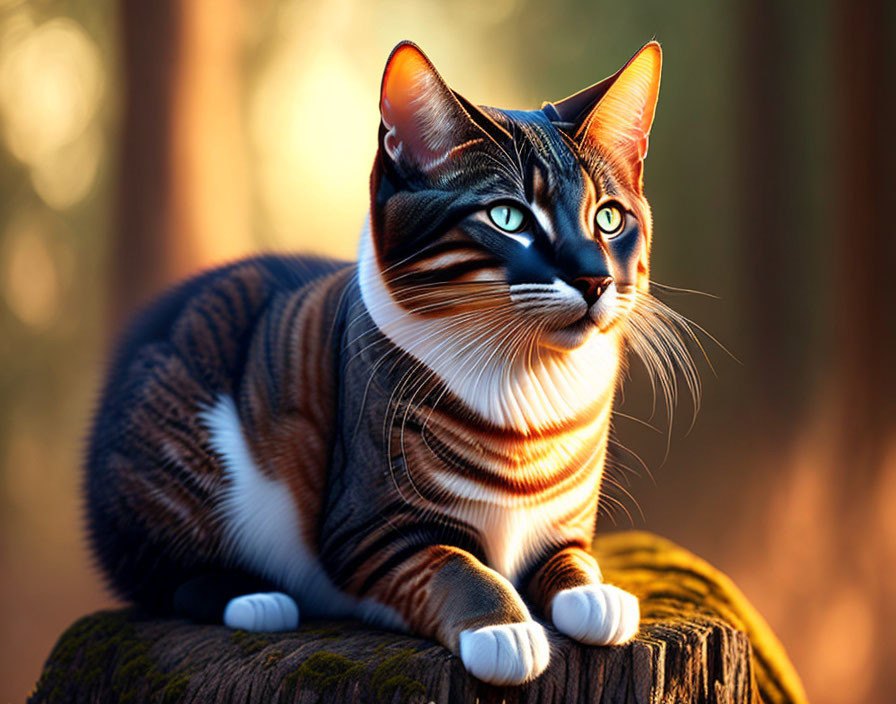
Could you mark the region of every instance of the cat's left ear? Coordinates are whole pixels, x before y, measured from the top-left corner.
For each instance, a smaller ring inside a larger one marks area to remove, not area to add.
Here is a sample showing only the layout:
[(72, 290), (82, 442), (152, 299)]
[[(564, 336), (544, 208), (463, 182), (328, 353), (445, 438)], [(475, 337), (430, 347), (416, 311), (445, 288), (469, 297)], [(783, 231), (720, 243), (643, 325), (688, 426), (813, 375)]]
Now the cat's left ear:
[(586, 154), (604, 150), (619, 157), (630, 166), (635, 184), (640, 190), (644, 159), (647, 155), (649, 134), (653, 121), (660, 86), (662, 51), (658, 42), (652, 41), (647, 44), (614, 75), (558, 103), (546, 104), (543, 109), (571, 127), (577, 142)]
[(383, 129), (382, 146), (387, 155), (395, 162), (402, 162), (425, 171), (443, 162), (456, 148), (487, 138), (486, 134), (476, 123), (421, 50), (412, 42), (402, 42), (393, 51), (388, 60), (382, 81), (380, 107)]

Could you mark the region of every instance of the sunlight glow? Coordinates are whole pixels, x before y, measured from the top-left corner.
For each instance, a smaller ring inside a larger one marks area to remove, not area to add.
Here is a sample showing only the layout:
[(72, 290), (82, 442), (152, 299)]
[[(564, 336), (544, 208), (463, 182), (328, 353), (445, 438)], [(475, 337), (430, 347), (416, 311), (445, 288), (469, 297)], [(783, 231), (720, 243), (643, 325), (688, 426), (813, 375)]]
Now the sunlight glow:
[(31, 166), (31, 179), (35, 190), (45, 203), (56, 210), (63, 210), (79, 202), (88, 194), (96, 179), (104, 149), (103, 141), (104, 137), (99, 129), (94, 127), (86, 130), (80, 137), (48, 155), (35, 158)]
[(60, 307), (59, 273), (52, 254), (46, 231), (40, 219), (32, 215), (21, 215), (13, 219), (3, 239), (3, 246), (0, 250), (0, 279), (5, 300), (9, 307), (24, 324), (35, 328), (46, 328), (56, 320)]
[(373, 158), (378, 121), (376, 87), (362, 82), (351, 64), (335, 50), (323, 50), (310, 58), (299, 56), (293, 44), (283, 46), (263, 73), (251, 103), (250, 126), (252, 142), (256, 149), (262, 205), (278, 244), (292, 247), (300, 239), (320, 251), (325, 250), (352, 258), (367, 203), (367, 178)]
[(813, 656), (806, 673), (813, 678), (823, 691), (837, 692), (838, 701), (844, 704), (863, 702), (867, 699), (870, 682), (866, 675), (869, 662), (873, 659), (875, 644), (875, 621), (877, 617), (862, 588), (858, 584), (843, 587), (833, 598), (825, 611), (821, 613), (809, 640), (813, 645)]
[(10, 152), (20, 161), (31, 168), (32, 181), (38, 193), (52, 208), (65, 208), (84, 198), (94, 180), (103, 146), (98, 133), (86, 133), (97, 111), (105, 89), (105, 76), (99, 49), (78, 24), (68, 18), (56, 18), (29, 30), (28, 15), (18, 15), (6, 21), (0, 33), (4, 40), (0, 46), (0, 133)]
[[(394, 2), (376, 5), (355, 0), (335, 0), (318, 9), (301, 2), (282, 2), (277, 10), (276, 34), (266, 40), (265, 54), (256, 72), (250, 77), (248, 110), (250, 155), (261, 232), (266, 245), (354, 258), (369, 199), (368, 182), (376, 149), (380, 78), (389, 52), (403, 38), (417, 41), (450, 83), (472, 101), (508, 107), (524, 107), (518, 72), (502, 51), (501, 42), (494, 39), (494, 26), (518, 11), (518, 0), (497, 0), (486, 8), (469, 0), (413, 5)], [(450, 22), (469, 24), (466, 44), (453, 43), (441, 29)], [(388, 28), (372, 33), (382, 16), (390, 17)]]

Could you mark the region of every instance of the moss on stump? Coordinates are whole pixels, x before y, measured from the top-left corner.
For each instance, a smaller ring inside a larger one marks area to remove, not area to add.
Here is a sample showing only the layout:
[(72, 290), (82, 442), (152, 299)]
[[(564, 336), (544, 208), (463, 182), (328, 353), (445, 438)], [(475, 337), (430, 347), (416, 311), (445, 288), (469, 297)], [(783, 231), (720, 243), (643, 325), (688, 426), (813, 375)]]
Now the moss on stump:
[(64, 633), (51, 654), (29, 702), (264, 702), (387, 702), (391, 703), (464, 702), (619, 702), (644, 704), (656, 702), (709, 702), (721, 704), (806, 702), (799, 679), (770, 629), (729, 580), (706, 563), (669, 542), (646, 533), (630, 532), (601, 537), (594, 546), (607, 580), (637, 594), (642, 599), (642, 629), (635, 642), (616, 648), (581, 646), (549, 630), (552, 656), (548, 670), (537, 680), (523, 687), (502, 688), (486, 685), (468, 676), (459, 660), (433, 641), (372, 629), (355, 622), (307, 622), (291, 633), (259, 634), (177, 620), (152, 619), (132, 610), (101, 612), (80, 619)]

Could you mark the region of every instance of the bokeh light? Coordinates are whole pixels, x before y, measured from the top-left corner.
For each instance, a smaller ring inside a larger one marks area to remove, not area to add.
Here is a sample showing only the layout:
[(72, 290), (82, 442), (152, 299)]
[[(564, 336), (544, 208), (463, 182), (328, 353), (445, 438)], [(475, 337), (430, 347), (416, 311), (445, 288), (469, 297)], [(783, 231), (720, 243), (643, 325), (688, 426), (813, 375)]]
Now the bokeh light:
[(95, 182), (104, 150), (103, 136), (100, 130), (94, 127), (86, 129), (79, 137), (47, 155), (36, 157), (31, 163), (31, 181), (36, 192), (47, 205), (56, 210), (63, 210), (80, 202), (90, 191)]
[(275, 242), (282, 247), (291, 247), (299, 234), (304, 240), (317, 243), (316, 250), (347, 257), (353, 256), (356, 236), (366, 204), (367, 194), (364, 186), (375, 149), (372, 137), (376, 134), (376, 86), (362, 80), (356, 67), (345, 57), (330, 47), (309, 48), (296, 41), (283, 41), (261, 74), (251, 103), (250, 128), (253, 145), (257, 151), (257, 166), (262, 205), (269, 220)]
[(6, 303), (22, 322), (29, 326), (40, 329), (48, 328), (56, 319), (60, 311), (60, 280), (58, 266), (54, 260), (46, 220), (30, 213), (21, 214), (14, 218), (8, 227), (0, 249), (0, 265), (2, 289)]
[(0, 115), (3, 138), (11, 154), (31, 168), (31, 177), (37, 191), (50, 206), (61, 209), (72, 205), (84, 197), (94, 180), (103, 143), (96, 131), (87, 132), (103, 97), (105, 81), (102, 59), (97, 46), (77, 23), (67, 18), (55, 18), (33, 27), (26, 6), (5, 20), (0, 47)]

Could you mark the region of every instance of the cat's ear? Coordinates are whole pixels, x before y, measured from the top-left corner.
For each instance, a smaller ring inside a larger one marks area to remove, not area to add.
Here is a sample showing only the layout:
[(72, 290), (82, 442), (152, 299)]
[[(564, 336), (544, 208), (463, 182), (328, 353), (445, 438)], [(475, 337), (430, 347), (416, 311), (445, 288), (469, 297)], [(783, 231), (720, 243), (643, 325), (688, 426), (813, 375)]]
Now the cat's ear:
[(646, 45), (614, 75), (558, 103), (545, 105), (555, 111), (560, 120), (573, 126), (575, 138), (585, 153), (606, 150), (622, 158), (633, 170), (637, 187), (641, 186), (642, 163), (647, 154), (649, 134), (653, 121), (660, 85), (662, 54), (659, 43), (652, 41)]
[(419, 48), (411, 42), (402, 42), (392, 52), (386, 66), (381, 87), (380, 110), (383, 128), (382, 147), (392, 161), (405, 163), (425, 171), (444, 161), (454, 149), (486, 137), (485, 133), (471, 118), (468, 112)]

